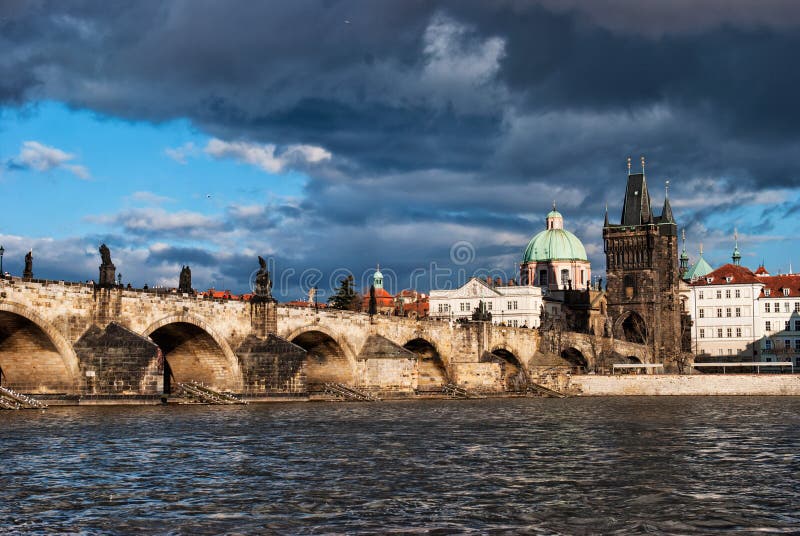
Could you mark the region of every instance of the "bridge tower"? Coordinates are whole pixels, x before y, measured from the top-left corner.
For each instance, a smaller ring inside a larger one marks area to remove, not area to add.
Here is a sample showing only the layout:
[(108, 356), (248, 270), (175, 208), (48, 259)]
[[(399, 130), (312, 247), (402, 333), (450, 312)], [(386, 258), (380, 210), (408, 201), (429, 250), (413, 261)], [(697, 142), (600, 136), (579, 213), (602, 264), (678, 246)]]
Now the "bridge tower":
[(642, 156), (642, 173), (631, 173), (629, 157), (627, 183), (620, 224), (609, 224), (607, 209), (603, 228), (604, 248), (606, 256), (608, 314), (612, 323), (615, 338), (650, 345), (655, 360), (661, 362), (674, 352), (680, 350), (680, 328), (679, 263), (676, 222), (673, 217), (667, 190), (661, 216), (653, 214), (645, 176), (645, 160)]

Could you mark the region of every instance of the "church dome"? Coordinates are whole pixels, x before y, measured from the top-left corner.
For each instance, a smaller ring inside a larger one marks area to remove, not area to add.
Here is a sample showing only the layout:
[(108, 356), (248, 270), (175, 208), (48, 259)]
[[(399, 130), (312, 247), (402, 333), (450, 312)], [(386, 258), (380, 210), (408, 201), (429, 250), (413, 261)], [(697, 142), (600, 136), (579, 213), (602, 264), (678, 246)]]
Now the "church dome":
[(577, 260), (588, 261), (585, 249), (582, 243), (574, 234), (561, 228), (552, 228), (540, 232), (530, 241), (524, 253), (523, 262), (543, 262), (554, 260)]

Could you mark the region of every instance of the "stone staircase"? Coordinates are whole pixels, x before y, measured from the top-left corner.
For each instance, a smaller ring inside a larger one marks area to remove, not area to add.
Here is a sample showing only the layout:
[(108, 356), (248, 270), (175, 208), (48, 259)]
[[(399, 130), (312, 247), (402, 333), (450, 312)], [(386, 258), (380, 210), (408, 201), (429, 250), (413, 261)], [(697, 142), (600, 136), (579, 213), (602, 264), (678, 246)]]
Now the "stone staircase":
[(527, 388), (528, 393), (537, 395), (542, 396), (556, 398), (566, 398), (568, 395), (562, 392), (552, 389), (540, 384), (530, 381), (529, 382)]
[(0, 409), (18, 410), (19, 409), (43, 409), (47, 408), (47, 405), (31, 397), (24, 395), (6, 387), (0, 386)]
[(487, 398), (484, 396), (478, 395), (471, 392), (464, 388), (452, 383), (447, 383), (442, 388), (442, 392), (447, 395), (451, 398), (464, 399), (472, 399)]
[(193, 382), (175, 383), (176, 390), (178, 395), (198, 403), (214, 405), (223, 405), (246, 404), (248, 403), (230, 394), (216, 391), (204, 386), (198, 382), (192, 381)]
[(323, 386), (324, 392), (335, 397), (350, 401), (359, 401), (370, 402), (379, 401), (379, 399), (364, 391), (359, 390), (340, 383), (327, 382)]

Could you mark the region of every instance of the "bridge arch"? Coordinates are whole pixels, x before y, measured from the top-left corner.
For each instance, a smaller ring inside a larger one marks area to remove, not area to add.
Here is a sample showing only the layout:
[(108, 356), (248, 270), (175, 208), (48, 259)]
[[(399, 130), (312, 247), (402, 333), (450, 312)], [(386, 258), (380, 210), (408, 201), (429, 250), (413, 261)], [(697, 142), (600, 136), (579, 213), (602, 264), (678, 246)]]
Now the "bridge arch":
[(614, 326), (614, 334), (615, 338), (628, 342), (639, 344), (646, 344), (648, 339), (648, 329), (646, 323), (640, 314), (634, 311), (627, 311), (620, 315), (617, 319)]
[(561, 357), (570, 363), (574, 367), (582, 368), (584, 371), (588, 369), (589, 363), (582, 351), (575, 347), (571, 346), (561, 351)]
[(435, 344), (422, 337), (416, 337), (403, 344), (404, 348), (415, 353), (418, 357), (418, 375), (417, 390), (422, 392), (427, 391), (441, 391), (442, 387), (450, 381), (446, 365)]
[(305, 359), (307, 384), (310, 391), (317, 391), (321, 389), (322, 384), (329, 382), (352, 385), (356, 384), (355, 365), (355, 354), (347, 342), (326, 327), (318, 324), (312, 324), (294, 330), (286, 339), (306, 350), (307, 354)]
[(1, 302), (0, 310), (0, 383), (20, 391), (36, 393), (57, 392), (71, 392), (76, 389), (79, 376), (79, 361), (72, 346), (56, 327), (26, 306), (12, 302)]
[(179, 382), (197, 381), (216, 389), (237, 391), (242, 389), (243, 379), (238, 360), (228, 343), (204, 321), (196, 316), (184, 313), (167, 316), (153, 323), (144, 330), (143, 335), (153, 340), (161, 349), (164, 355), (164, 392), (169, 393), (171, 380)]
[(502, 344), (495, 347), (490, 353), (503, 361), (503, 374), (506, 390), (521, 390), (528, 382), (528, 376), (527, 371), (517, 353), (512, 348), (505, 344)]

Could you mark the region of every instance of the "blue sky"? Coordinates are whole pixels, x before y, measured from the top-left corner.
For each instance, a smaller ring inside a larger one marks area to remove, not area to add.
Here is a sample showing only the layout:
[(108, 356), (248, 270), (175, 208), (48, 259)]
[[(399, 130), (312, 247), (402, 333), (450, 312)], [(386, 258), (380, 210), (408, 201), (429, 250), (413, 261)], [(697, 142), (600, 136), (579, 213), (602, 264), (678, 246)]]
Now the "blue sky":
[(776, 0), (754, 6), (744, 1), (654, 2), (643, 10), (638, 2), (618, 0), (604, 10), (585, 2), (538, 0), (517, 5), (476, 2), (303, 2), (268, 7), (247, 3), (140, 3), (90, 2), (16, 2), (0, 6), (0, 107), (0, 182), (5, 192), (0, 223), (6, 270), (20, 272), (25, 251), (33, 247), (36, 276), (80, 280), (97, 278), (98, 244), (106, 242), (126, 283), (174, 286), (183, 263), (192, 265), (195, 286), (247, 291), (258, 254), (271, 258), (279, 299), (299, 298), (310, 285), (328, 287), (349, 270), (366, 287), (371, 269), (379, 262), (390, 286), (428, 288), (452, 284), (473, 273), (490, 271), (512, 277), (528, 240), (544, 227), (544, 216), (555, 198), (568, 228), (582, 238), (597, 276), (604, 271), (601, 232), (604, 205), (617, 220), (626, 182), (625, 157), (646, 154), (648, 183), (655, 210), (660, 211), (667, 178), (674, 212), (693, 260), (702, 241), (706, 259), (715, 267), (729, 260), (736, 227), (745, 264), (754, 268), (763, 261), (773, 274), (800, 267), (796, 251), (800, 205), (800, 104), (793, 91), (800, 74), (791, 67), (800, 39), (800, 7)]

